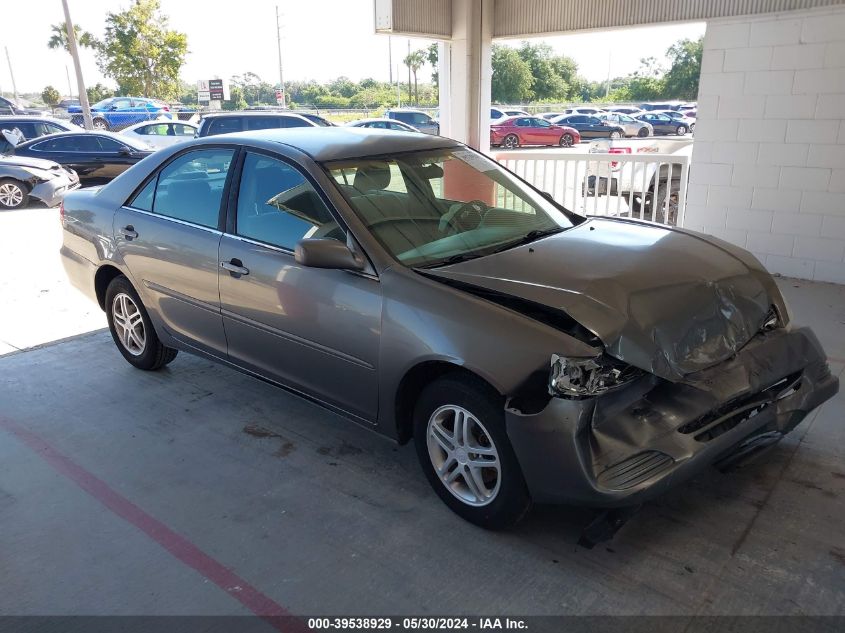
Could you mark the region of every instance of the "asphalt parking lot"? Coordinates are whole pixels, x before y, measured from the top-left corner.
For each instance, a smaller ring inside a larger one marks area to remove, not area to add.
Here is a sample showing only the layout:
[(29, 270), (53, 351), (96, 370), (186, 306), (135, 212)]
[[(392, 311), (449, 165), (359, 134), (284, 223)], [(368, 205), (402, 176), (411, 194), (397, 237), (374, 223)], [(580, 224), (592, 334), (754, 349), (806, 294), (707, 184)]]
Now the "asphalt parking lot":
[[(706, 473), (637, 513), (611, 541), (588, 551), (575, 543), (591, 512), (581, 509), (540, 507), (511, 532), (488, 533), (454, 517), (427, 486), (411, 446), (399, 447), (315, 406), (228, 369), (184, 354), (160, 373), (143, 373), (129, 366), (113, 346), (100, 311), (65, 283), (57, 254), (60, 228), (54, 209), (0, 213), (0, 247), (13, 265), (0, 268), (0, 535), (0, 615), (139, 614), (155, 615), (280, 613), (356, 615), (394, 614), (739, 615), (845, 615), (845, 393), (826, 403), (763, 458), (732, 474)], [(824, 344), (835, 372), (845, 379), (845, 287), (781, 279), (797, 321), (812, 325)]]

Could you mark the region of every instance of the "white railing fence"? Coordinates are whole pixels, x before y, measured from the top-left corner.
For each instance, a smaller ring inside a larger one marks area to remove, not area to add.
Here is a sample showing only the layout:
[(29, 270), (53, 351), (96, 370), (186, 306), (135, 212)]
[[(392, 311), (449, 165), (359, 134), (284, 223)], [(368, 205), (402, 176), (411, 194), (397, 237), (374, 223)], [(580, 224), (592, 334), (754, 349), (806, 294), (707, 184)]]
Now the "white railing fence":
[(689, 155), (653, 153), (616, 153), (568, 154), (558, 151), (529, 151), (495, 151), (491, 154), (500, 163), (539, 189), (548, 193), (566, 208), (579, 214), (635, 218), (671, 225), (683, 226), (689, 168)]

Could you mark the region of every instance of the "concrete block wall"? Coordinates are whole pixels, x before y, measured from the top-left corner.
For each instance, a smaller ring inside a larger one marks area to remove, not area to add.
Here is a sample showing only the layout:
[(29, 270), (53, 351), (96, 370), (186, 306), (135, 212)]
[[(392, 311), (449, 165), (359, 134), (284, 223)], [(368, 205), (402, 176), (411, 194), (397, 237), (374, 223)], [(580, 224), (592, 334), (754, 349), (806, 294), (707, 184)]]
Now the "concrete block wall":
[(753, 252), (771, 272), (794, 277), (845, 284), (845, 5), (833, 8), (713, 21), (708, 24), (704, 42), (697, 122), (684, 226), (718, 236)]

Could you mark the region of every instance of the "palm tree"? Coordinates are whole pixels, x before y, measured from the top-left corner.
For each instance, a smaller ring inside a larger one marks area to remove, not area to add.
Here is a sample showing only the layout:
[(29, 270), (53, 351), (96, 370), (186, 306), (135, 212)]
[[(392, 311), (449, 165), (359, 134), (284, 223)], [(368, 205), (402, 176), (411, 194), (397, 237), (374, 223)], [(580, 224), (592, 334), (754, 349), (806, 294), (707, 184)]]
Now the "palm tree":
[(417, 82), (417, 71), (427, 62), (427, 54), (425, 50), (421, 49), (408, 54), (404, 59), (403, 63), (408, 66), (413, 75), (414, 83), (414, 99), (416, 104), (419, 105)]
[[(66, 27), (65, 23), (51, 25), (51, 36), (47, 44), (48, 48), (55, 50), (62, 49), (69, 53), (69, 47)], [(91, 33), (82, 30), (78, 25), (74, 25), (74, 32), (78, 45), (83, 47), (92, 48), (96, 45), (95, 39)]]

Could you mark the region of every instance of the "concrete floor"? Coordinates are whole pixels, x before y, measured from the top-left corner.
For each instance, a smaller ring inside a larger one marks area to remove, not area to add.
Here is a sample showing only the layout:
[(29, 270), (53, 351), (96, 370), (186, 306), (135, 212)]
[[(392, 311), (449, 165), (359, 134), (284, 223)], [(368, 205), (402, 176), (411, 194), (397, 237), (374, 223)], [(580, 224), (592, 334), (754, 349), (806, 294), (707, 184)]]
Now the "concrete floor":
[[(243, 375), (184, 354), (160, 373), (133, 370), (117, 352), (107, 332), (99, 331), (5, 355), (0, 360), (0, 614), (248, 614), (253, 612), (311, 614), (466, 614), (845, 615), (845, 394), (821, 407), (764, 458), (729, 476), (710, 472), (644, 508), (607, 544), (588, 551), (574, 544), (590, 512), (569, 508), (537, 508), (515, 531), (491, 534), (459, 520), (437, 499), (422, 476), (412, 446), (399, 447), (321, 409)], [(100, 315), (63, 283), (54, 259), (38, 264), (35, 285), (14, 277), (20, 270), (0, 269), (3, 306), (0, 339), (20, 348), (46, 342), (32, 323), (50, 321), (30, 311), (45, 306), (73, 323), (51, 335), (95, 328)], [(815, 326), (838, 374), (845, 370), (845, 286), (780, 280), (798, 321)], [(38, 210), (15, 218), (22, 235), (40, 235), (35, 250), (48, 256), (59, 228), (53, 210)], [(12, 220), (0, 214), (0, 248), (11, 248), (4, 222)], [(68, 299), (50, 302), (41, 295)]]

